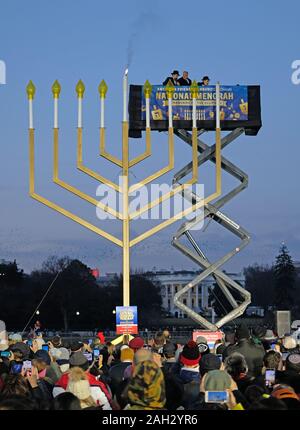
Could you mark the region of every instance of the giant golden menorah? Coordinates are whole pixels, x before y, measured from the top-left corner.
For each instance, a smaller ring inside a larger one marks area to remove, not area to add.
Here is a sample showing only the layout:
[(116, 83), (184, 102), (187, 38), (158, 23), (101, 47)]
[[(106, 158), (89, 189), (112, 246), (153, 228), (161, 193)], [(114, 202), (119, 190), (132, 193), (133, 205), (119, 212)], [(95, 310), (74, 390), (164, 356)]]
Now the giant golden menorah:
[[(221, 195), (221, 140), (220, 117), (220, 84), (216, 84), (216, 136), (215, 157), (216, 161), (215, 178), (215, 192), (167, 219), (134, 238), (130, 237), (130, 222), (134, 219), (156, 206), (180, 193), (184, 193), (185, 189), (198, 182), (198, 165), (200, 161), (198, 154), (196, 104), (199, 89), (195, 80), (190, 88), (193, 105), (192, 116), (192, 178), (181, 184), (173, 187), (171, 191), (167, 192), (133, 212), (129, 210), (130, 197), (133, 192), (154, 181), (174, 169), (174, 133), (172, 103), (173, 95), (175, 88), (170, 81), (166, 86), (168, 109), (168, 165), (137, 183), (129, 184), (129, 169), (151, 156), (150, 98), (152, 90), (151, 84), (147, 80), (143, 86), (146, 104), (146, 126), (145, 133), (146, 141), (145, 152), (129, 161), (129, 144), (127, 115), (124, 111), (122, 126), (122, 158), (120, 159), (110, 154), (106, 149), (104, 119), (104, 103), (107, 91), (107, 84), (102, 80), (98, 88), (101, 106), (100, 143), (100, 155), (116, 165), (122, 168), (122, 185), (115, 183), (84, 165), (82, 154), (83, 141), (82, 114), (82, 100), (86, 89), (81, 79), (76, 86), (78, 101), (77, 154), (77, 168), (86, 174), (122, 194), (122, 208), (121, 212), (97, 200), (61, 179), (59, 175), (59, 151), (58, 104), (61, 88), (59, 82), (55, 81), (52, 87), (54, 102), (54, 117), (53, 140), (54, 149), (53, 182), (84, 200), (107, 212), (116, 219), (122, 221), (123, 227), (123, 233), (120, 239), (53, 202), (38, 194), (35, 190), (34, 128), (33, 123), (33, 101), (35, 94), (35, 87), (31, 80), (27, 87), (27, 93), (29, 104), (29, 150), (30, 172), (30, 196), (36, 200), (106, 239), (123, 248), (123, 306), (130, 306), (130, 248), (156, 233), (195, 211)], [(125, 94), (124, 106), (127, 111), (127, 99)]]

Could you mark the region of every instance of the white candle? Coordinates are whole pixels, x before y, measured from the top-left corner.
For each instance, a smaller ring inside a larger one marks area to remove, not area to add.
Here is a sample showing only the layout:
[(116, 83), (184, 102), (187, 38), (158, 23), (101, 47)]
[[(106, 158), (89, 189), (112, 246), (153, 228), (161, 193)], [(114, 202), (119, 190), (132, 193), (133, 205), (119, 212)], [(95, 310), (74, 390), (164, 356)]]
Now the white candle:
[(126, 69), (125, 72), (123, 79), (123, 122), (127, 122), (127, 100), (128, 82), (128, 69)]
[(216, 86), (216, 128), (220, 128), (220, 86), (219, 81)]
[(196, 98), (193, 98), (192, 100), (193, 104), (192, 109), (192, 116), (193, 124), (193, 128), (196, 128), (197, 127), (196, 118)]
[(78, 99), (78, 128), (82, 128), (82, 99), (80, 96)]
[(54, 98), (54, 128), (58, 128), (58, 98)]
[(147, 96), (146, 101), (146, 128), (150, 128), (150, 100)]
[(104, 97), (101, 97), (101, 102), (100, 119), (100, 128), (104, 128), (104, 123), (105, 113), (104, 108), (105, 104), (104, 101)]
[(33, 129), (33, 100), (31, 99), (29, 99), (29, 129)]
[(172, 98), (168, 98), (168, 108), (169, 124), (169, 128), (173, 128), (173, 122), (172, 105)]

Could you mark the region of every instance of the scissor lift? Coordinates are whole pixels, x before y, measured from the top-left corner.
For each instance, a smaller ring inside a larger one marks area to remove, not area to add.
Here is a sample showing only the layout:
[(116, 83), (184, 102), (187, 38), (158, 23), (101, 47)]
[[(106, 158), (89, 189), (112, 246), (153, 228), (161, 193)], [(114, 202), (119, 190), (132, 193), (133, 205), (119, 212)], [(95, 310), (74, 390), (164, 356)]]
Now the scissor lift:
[[(222, 155), (222, 169), (231, 175), (239, 181), (239, 185), (225, 195), (220, 198), (212, 204), (206, 204), (203, 211), (191, 220), (183, 223), (172, 240), (172, 245), (178, 249), (185, 255), (200, 266), (203, 271), (192, 281), (175, 294), (174, 299), (174, 304), (192, 319), (208, 330), (216, 331), (225, 324), (241, 315), (245, 310), (251, 301), (251, 294), (219, 269), (245, 247), (250, 242), (250, 237), (247, 231), (221, 211), (222, 207), (242, 191), (248, 186), (248, 175)], [(212, 276), (228, 301), (232, 307), (231, 311), (214, 324), (190, 308), (181, 301), (182, 296), (192, 288), (200, 283), (209, 276)], [(215, 262), (210, 262), (192, 235), (191, 230), (199, 223), (206, 219), (210, 219), (218, 223), (240, 239), (240, 245)], [(198, 132), (198, 149), (199, 153), (198, 162), (198, 166), (202, 165), (208, 161), (215, 163), (215, 144), (211, 146), (202, 141), (200, 138), (205, 132), (204, 128)], [(222, 149), (246, 132), (244, 128), (237, 128), (232, 131), (222, 138), (221, 143)], [(173, 179), (174, 186), (181, 184), (181, 180), (192, 171), (192, 163), (189, 163), (176, 174)], [(192, 145), (192, 136), (190, 132), (182, 129), (177, 129), (174, 133), (189, 145)], [(202, 199), (190, 190), (184, 190), (183, 195), (190, 203), (194, 203)], [(241, 303), (236, 300), (232, 293), (233, 290), (238, 291), (243, 300)], [(189, 247), (182, 243), (182, 240), (185, 235), (191, 246)]]

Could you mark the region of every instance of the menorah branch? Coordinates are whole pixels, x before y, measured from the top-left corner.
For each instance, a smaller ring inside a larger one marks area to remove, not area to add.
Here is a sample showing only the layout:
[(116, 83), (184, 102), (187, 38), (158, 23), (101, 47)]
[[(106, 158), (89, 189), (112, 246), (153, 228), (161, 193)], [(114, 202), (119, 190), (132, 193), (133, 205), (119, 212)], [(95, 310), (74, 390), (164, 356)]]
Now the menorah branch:
[(54, 153), (53, 176), (53, 182), (75, 195), (99, 208), (115, 217), (117, 219), (122, 220), (122, 214), (107, 205), (105, 205), (100, 201), (97, 200), (83, 192), (59, 178), (59, 141), (58, 136), (59, 130), (54, 128)]
[(45, 198), (35, 192), (35, 168), (34, 145), (34, 129), (29, 129), (29, 154), (30, 184), (29, 188), (30, 196), (41, 203), (79, 224), (88, 229), (112, 242), (121, 247), (123, 246), (122, 241), (112, 235), (97, 227), (85, 220), (81, 218), (69, 211)]
[(105, 184), (109, 186), (119, 193), (123, 192), (122, 191), (119, 185), (116, 184), (110, 180), (99, 174), (95, 172), (91, 169), (87, 167), (83, 164), (82, 151), (82, 128), (78, 128), (77, 135), (77, 168), (81, 171), (100, 182)]
[(104, 158), (110, 161), (116, 165), (120, 167), (122, 167), (122, 161), (118, 158), (107, 152), (105, 148), (105, 129), (104, 127), (100, 127), (100, 155)]
[(130, 162), (129, 160), (129, 166), (130, 168), (139, 163), (143, 161), (150, 156), (151, 156), (151, 132), (150, 127), (146, 127), (146, 148), (145, 152), (131, 160)]

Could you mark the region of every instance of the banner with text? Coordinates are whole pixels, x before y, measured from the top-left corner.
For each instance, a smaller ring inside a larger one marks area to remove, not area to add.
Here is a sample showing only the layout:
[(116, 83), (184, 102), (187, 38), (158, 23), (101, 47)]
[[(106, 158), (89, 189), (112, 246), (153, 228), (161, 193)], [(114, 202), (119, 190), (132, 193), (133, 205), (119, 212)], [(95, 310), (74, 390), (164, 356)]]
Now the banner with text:
[(116, 333), (119, 334), (138, 334), (138, 325), (137, 306), (117, 306), (116, 309)]
[[(220, 117), (221, 121), (240, 121), (248, 119), (248, 91), (247, 86), (220, 86)], [(199, 93), (198, 91), (196, 114), (197, 120), (215, 120), (216, 106), (216, 86), (199, 86)], [(173, 95), (173, 120), (192, 120), (192, 98), (189, 86), (175, 86), (175, 91)], [(168, 101), (165, 87), (161, 85), (153, 85), (150, 101), (150, 116), (151, 120), (168, 120)], [(142, 120), (146, 120), (146, 106), (144, 92), (142, 98)]]

